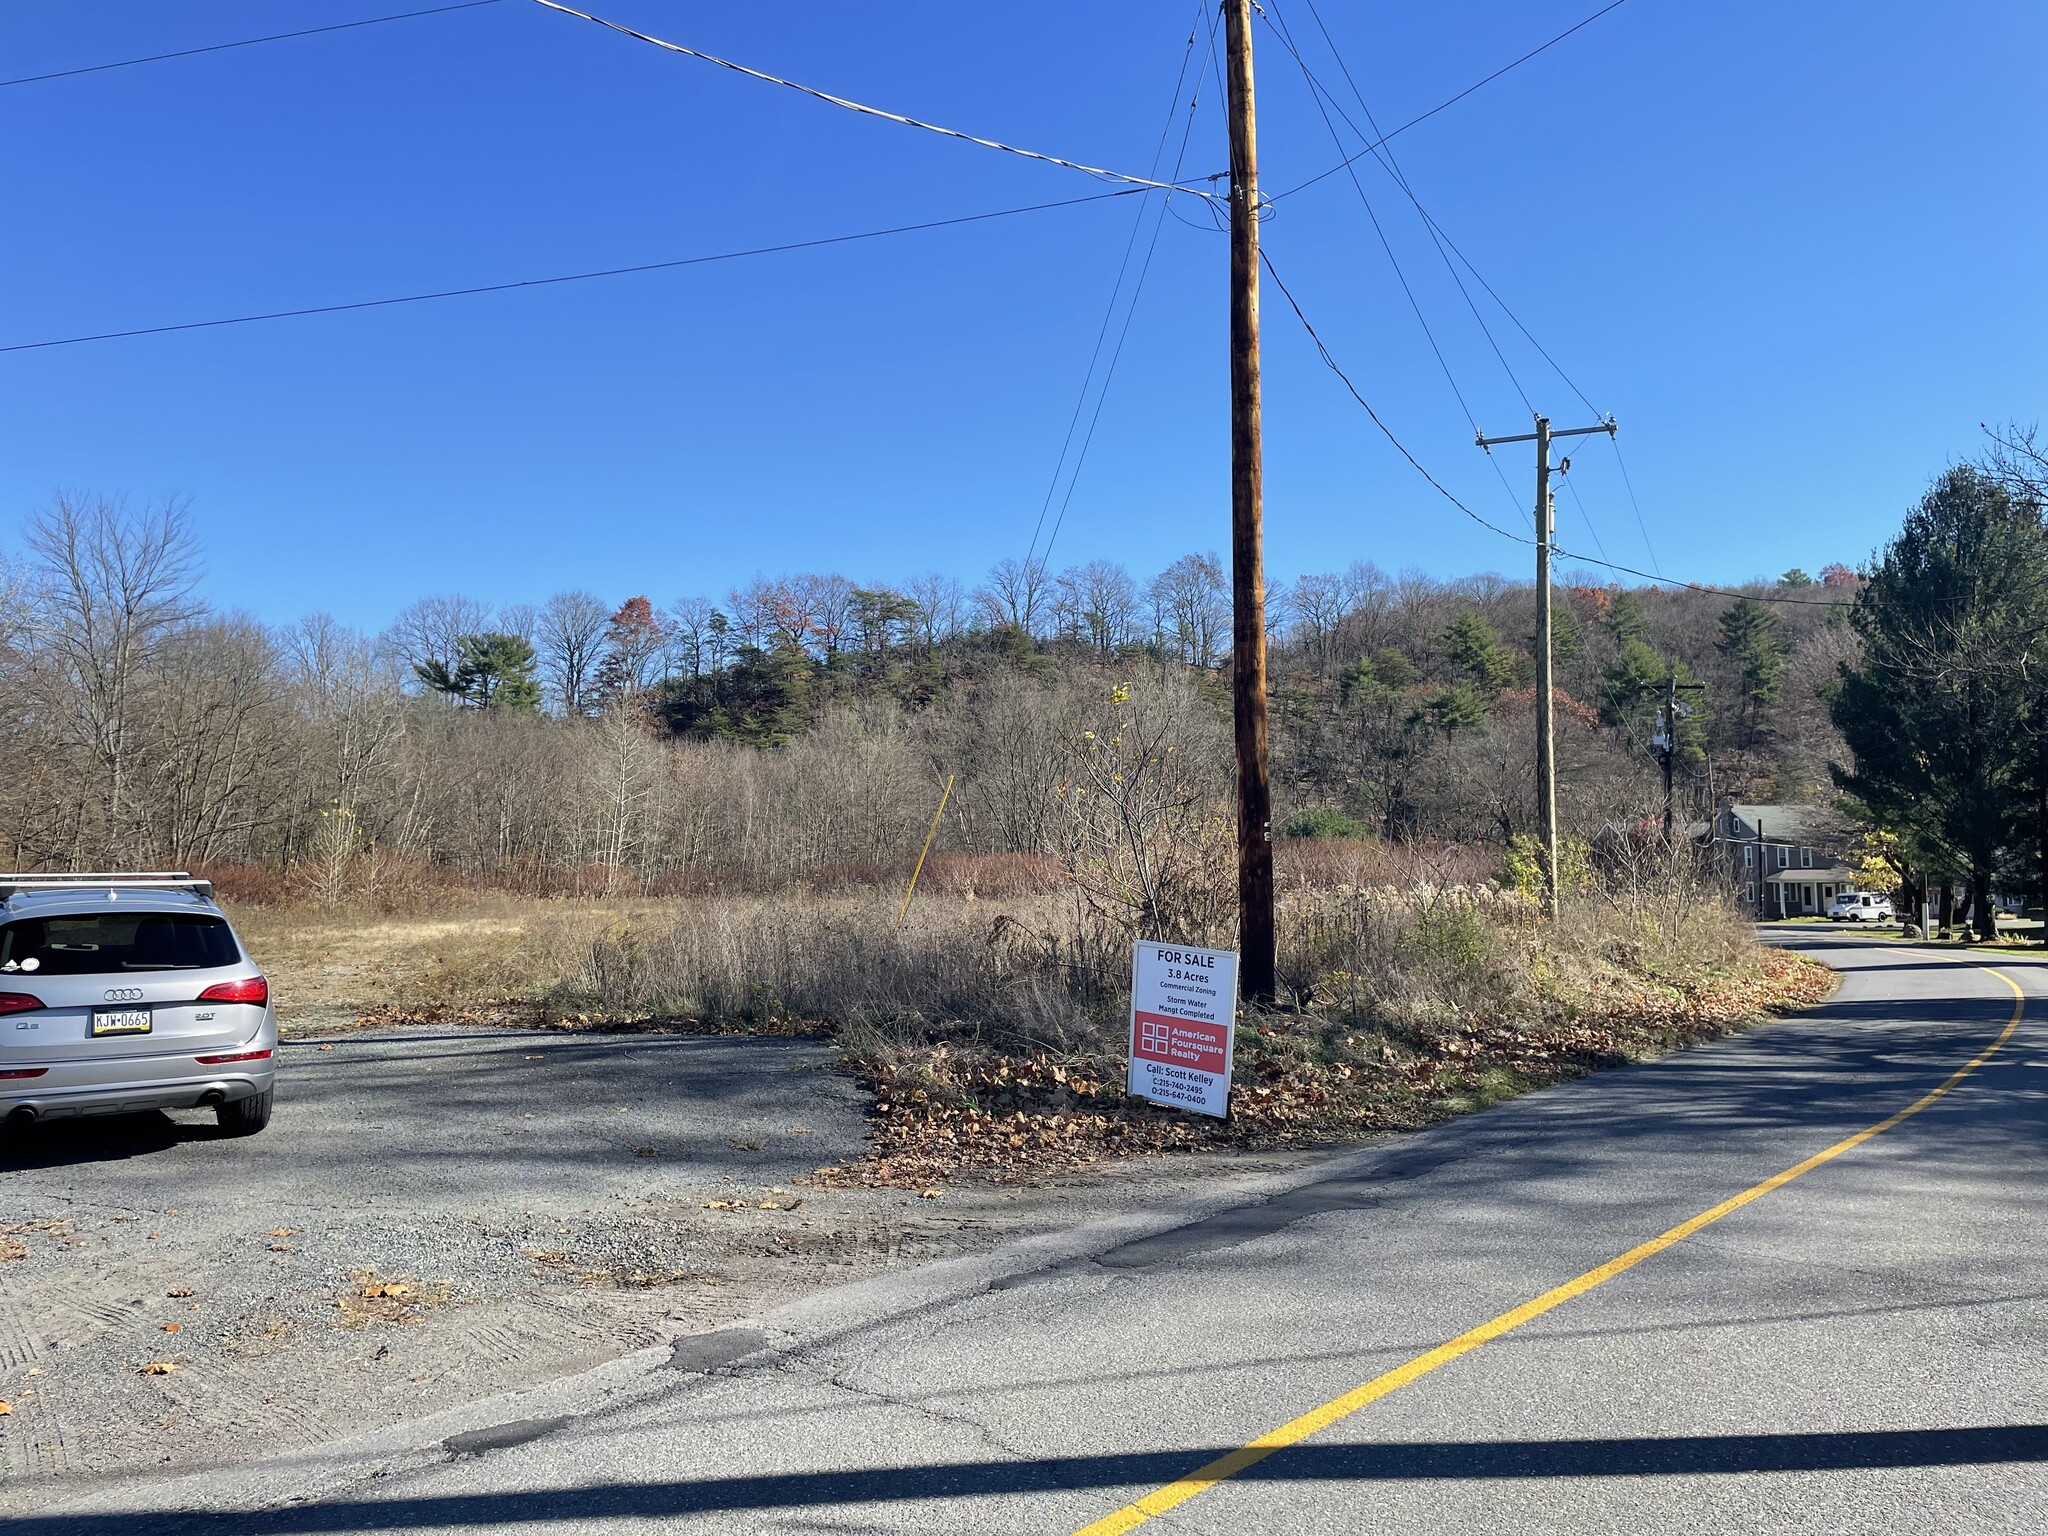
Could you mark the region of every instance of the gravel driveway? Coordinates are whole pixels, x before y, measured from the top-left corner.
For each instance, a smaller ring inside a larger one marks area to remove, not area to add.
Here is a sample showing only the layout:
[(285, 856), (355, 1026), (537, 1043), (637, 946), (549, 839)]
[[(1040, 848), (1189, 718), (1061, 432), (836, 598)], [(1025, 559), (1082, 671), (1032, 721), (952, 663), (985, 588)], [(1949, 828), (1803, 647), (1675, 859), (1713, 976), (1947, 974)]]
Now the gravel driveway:
[(933, 1199), (917, 1191), (811, 1188), (799, 1179), (866, 1151), (863, 1096), (824, 1040), (580, 1034), (421, 1026), (286, 1041), (275, 1121), (255, 1139), (221, 1140), (206, 1113), (46, 1125), (0, 1141), (0, 1403), (0, 1512), (14, 1513), (75, 1496), (105, 1482), (304, 1447), (581, 1370), (640, 1348), (762, 1315), (781, 1301), (874, 1271), (951, 1258), (1315, 1159), (1305, 1152), (1125, 1160), (1045, 1184), (955, 1184)]
[[(317, 1441), (449, 1402), (551, 1376), (730, 1317), (902, 1241), (879, 1217), (916, 1196), (881, 1191), (838, 1202), (824, 1225), (816, 1193), (791, 1186), (817, 1166), (858, 1156), (865, 1143), (860, 1094), (825, 1042), (807, 1039), (565, 1035), (423, 1028), (290, 1042), (284, 1048), (277, 1117), (260, 1137), (219, 1139), (208, 1114), (155, 1115), (34, 1127), (0, 1144), (0, 1402), (0, 1477), (15, 1508), (107, 1473), (241, 1456)], [(746, 1209), (706, 1208), (709, 1200), (746, 1201)]]

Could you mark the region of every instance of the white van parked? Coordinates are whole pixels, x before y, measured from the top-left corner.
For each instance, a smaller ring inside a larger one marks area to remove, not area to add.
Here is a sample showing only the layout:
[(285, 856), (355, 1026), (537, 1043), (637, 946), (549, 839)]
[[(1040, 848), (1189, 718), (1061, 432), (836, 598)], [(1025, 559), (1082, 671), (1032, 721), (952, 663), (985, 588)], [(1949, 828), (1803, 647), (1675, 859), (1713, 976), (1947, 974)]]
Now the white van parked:
[(1826, 914), (1830, 921), (1867, 922), (1888, 922), (1894, 919), (1893, 905), (1888, 897), (1878, 893), (1849, 890), (1843, 890), (1833, 900)]

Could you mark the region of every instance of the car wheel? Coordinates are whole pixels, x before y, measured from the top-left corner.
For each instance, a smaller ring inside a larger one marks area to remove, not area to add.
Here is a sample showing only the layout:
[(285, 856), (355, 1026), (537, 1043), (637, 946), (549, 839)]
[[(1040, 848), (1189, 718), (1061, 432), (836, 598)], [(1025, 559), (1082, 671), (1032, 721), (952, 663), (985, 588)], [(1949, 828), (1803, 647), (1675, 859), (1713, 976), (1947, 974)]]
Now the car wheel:
[(251, 1097), (218, 1105), (216, 1111), (218, 1125), (225, 1134), (232, 1136), (252, 1135), (265, 1129), (271, 1118), (275, 1090), (267, 1090)]

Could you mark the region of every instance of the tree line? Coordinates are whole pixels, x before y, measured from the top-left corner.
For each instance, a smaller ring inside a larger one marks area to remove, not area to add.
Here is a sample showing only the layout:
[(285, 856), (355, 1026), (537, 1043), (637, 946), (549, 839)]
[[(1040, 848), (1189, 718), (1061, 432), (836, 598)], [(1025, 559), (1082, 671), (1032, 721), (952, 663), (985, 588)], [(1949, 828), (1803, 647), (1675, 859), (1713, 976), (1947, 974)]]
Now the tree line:
[[(644, 886), (715, 877), (765, 884), (912, 855), (946, 773), (961, 781), (940, 845), (962, 853), (1061, 855), (1108, 835), (1075, 807), (1134, 778), (1194, 831), (1228, 813), (1228, 579), (1214, 555), (1190, 554), (1145, 579), (1103, 560), (1054, 571), (1011, 559), (973, 587), (941, 574), (879, 584), (827, 573), (756, 579), (716, 600), (562, 592), (535, 604), (494, 608), (458, 594), (421, 598), (374, 635), (319, 615), (267, 626), (202, 601), (200, 553), (184, 506), (61, 497), (35, 514), (0, 570), (0, 829), (13, 864), (252, 863), (341, 884), (402, 865), (447, 868), (470, 878)], [(1493, 575), (1447, 581), (1360, 563), (1297, 579), (1274, 593), (1272, 673), (1276, 797), (1289, 831), (1505, 845), (1532, 825), (1534, 589)], [(1681, 815), (1700, 817), (1717, 798), (1800, 799), (1826, 793), (1844, 744), (1830, 690), (1864, 651), (1862, 578), (1844, 565), (1747, 584), (1739, 596), (1568, 577), (1556, 594), (1562, 814), (1580, 836), (1659, 811), (1659, 714), (1667, 682), (1699, 683), (1675, 733)], [(1103, 742), (1152, 741), (1174, 771), (1103, 772)]]
[(1861, 647), (1829, 693), (1830, 712), (1848, 751), (1833, 777), (1876, 831), (1876, 848), (1916, 910), (1931, 891), (1964, 886), (1978, 936), (1995, 938), (1994, 885), (2040, 893), (2048, 876), (2048, 670), (2040, 653), (2048, 630), (2048, 459), (2033, 432), (2013, 429), (1998, 433), (1980, 460), (1954, 466), (1937, 478), (1874, 564), (1850, 617)]

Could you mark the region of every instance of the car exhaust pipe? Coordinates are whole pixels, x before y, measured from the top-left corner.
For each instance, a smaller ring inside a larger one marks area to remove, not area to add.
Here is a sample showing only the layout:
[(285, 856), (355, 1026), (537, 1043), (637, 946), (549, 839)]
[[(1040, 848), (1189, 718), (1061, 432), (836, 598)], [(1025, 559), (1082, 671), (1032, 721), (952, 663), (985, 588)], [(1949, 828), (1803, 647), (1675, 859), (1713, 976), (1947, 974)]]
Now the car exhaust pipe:
[(202, 1093), (197, 1102), (198, 1107), (207, 1108), (217, 1107), (226, 1101), (226, 1092), (220, 1088), (211, 1088)]
[(9, 1112), (5, 1118), (4, 1124), (9, 1127), (25, 1126), (35, 1121), (39, 1116), (39, 1110), (33, 1105), (20, 1105)]

